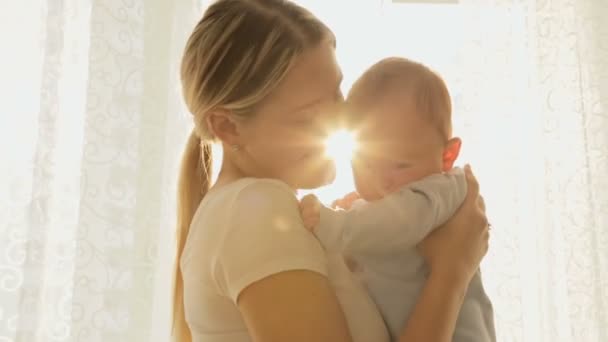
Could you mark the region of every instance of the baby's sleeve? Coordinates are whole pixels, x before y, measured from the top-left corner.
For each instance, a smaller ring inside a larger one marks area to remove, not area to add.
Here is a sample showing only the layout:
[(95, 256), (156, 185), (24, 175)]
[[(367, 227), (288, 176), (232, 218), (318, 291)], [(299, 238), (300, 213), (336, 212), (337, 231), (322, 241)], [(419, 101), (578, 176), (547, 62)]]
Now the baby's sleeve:
[[(322, 233), (332, 237), (332, 239), (326, 238), (327, 241), (339, 241), (332, 244), (342, 246), (342, 251), (355, 255), (385, 255), (405, 250), (413, 247), (434, 229), (447, 221), (461, 205), (466, 195), (467, 187), (465, 176), (461, 169), (455, 169), (447, 173), (432, 175), (421, 180), (410, 184), (378, 201), (370, 202), (343, 213), (322, 213), (319, 226)], [(327, 226), (325, 222), (340, 222), (332, 227)], [(337, 227), (334, 232), (330, 230)]]
[(276, 181), (259, 180), (242, 189), (236, 198), (231, 209), (234, 213), (223, 241), (217, 241), (221, 244), (215, 265), (215, 271), (218, 284), (236, 304), (240, 292), (251, 284), (277, 273), (293, 270), (307, 270), (327, 275), (327, 269), (325, 253), (317, 240), (303, 225), (299, 212), (297, 199), (292, 191), (284, 184)]

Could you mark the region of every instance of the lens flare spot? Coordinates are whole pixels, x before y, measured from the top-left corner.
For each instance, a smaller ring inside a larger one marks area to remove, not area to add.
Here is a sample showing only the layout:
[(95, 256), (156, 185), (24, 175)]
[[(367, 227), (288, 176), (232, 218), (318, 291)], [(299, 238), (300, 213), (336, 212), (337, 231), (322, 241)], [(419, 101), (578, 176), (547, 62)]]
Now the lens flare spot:
[(325, 142), (325, 152), (327, 156), (335, 161), (349, 161), (352, 159), (353, 155), (357, 148), (356, 136), (353, 132), (346, 130), (342, 129), (335, 132), (329, 136)]

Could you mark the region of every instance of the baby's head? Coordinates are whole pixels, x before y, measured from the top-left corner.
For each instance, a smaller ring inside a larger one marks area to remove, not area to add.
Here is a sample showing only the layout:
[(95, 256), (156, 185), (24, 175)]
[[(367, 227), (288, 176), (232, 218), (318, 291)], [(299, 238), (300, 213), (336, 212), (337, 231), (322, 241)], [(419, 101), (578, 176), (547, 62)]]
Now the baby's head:
[(391, 57), (380, 61), (368, 69), (354, 84), (347, 97), (347, 104), (352, 118), (351, 122), (358, 135), (360, 146), (353, 159), (353, 173), (357, 190), (361, 197), (369, 201), (379, 199), (407, 184), (435, 173), (439, 173), (451, 169), (460, 149), (461, 141), (457, 138), (452, 138), (451, 109), (451, 99), (447, 88), (441, 77), (424, 65), (402, 58)]

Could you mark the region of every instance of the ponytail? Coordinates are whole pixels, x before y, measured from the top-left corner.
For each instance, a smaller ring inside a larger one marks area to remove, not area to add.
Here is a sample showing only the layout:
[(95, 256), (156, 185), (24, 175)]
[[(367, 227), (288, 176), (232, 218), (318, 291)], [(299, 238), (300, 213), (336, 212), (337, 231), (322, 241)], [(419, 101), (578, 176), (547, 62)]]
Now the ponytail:
[(211, 180), (211, 165), (212, 161), (211, 144), (207, 142), (203, 142), (194, 130), (189, 137), (182, 159), (178, 183), (177, 214), (177, 227), (176, 231), (177, 243), (177, 255), (175, 265), (175, 276), (173, 300), (173, 316), (172, 333), (173, 341), (186, 342), (192, 342), (191, 333), (185, 320), (183, 279), (180, 267), (180, 261), (193, 217), (203, 198), (209, 189)]

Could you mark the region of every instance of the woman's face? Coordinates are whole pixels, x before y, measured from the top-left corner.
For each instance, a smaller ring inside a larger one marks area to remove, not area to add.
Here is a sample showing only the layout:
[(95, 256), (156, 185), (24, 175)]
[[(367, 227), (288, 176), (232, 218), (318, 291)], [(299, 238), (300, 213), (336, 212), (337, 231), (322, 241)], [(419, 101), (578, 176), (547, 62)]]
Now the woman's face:
[(333, 44), (323, 42), (317, 47), (309, 50), (301, 55), (275, 91), (257, 108), (253, 116), (245, 121), (240, 128), (242, 153), (246, 153), (247, 167), (256, 177), (280, 179), (297, 189), (306, 189), (315, 188), (333, 181), (335, 174), (335, 167), (332, 161), (325, 158), (324, 141), (329, 131), (336, 120), (343, 102), (340, 86), (342, 75), (335, 58)]

